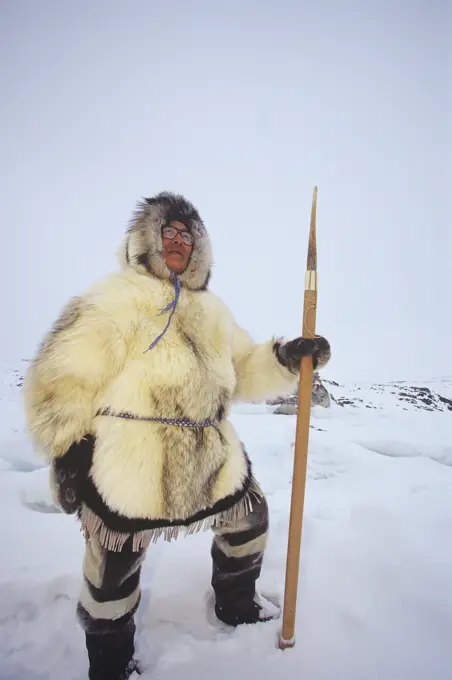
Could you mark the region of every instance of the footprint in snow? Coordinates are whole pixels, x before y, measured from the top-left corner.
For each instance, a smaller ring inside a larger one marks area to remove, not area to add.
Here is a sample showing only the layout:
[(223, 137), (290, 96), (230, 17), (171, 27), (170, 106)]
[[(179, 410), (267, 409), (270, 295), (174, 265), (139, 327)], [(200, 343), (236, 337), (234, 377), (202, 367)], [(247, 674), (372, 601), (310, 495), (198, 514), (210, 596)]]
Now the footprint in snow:
[(324, 480), (338, 477), (339, 475), (344, 474), (346, 470), (337, 465), (335, 461), (328, 459), (323, 460), (318, 458), (313, 458), (308, 461), (308, 470), (307, 472), (308, 478), (315, 480)]

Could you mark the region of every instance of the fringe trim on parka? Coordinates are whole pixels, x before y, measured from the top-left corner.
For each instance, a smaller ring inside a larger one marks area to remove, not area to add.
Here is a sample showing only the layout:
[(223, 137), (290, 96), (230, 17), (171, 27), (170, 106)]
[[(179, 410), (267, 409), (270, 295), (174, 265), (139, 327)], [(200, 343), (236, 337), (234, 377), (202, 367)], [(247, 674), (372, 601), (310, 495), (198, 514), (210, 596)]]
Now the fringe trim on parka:
[(132, 539), (132, 550), (135, 552), (147, 549), (151, 543), (156, 543), (160, 537), (169, 542), (178, 538), (181, 530), (187, 535), (235, 524), (252, 512), (255, 503), (261, 503), (264, 494), (256, 479), (252, 476), (247, 490), (244, 496), (230, 507), (215, 514), (209, 514), (209, 508), (197, 515), (204, 515), (200, 519), (175, 521), (167, 526), (158, 526), (148, 529), (126, 532), (118, 531), (108, 527), (104, 522), (93, 510), (83, 503), (79, 514), (81, 522), (81, 528), (86, 541), (97, 535), (101, 545), (110, 551), (120, 552), (128, 539)]

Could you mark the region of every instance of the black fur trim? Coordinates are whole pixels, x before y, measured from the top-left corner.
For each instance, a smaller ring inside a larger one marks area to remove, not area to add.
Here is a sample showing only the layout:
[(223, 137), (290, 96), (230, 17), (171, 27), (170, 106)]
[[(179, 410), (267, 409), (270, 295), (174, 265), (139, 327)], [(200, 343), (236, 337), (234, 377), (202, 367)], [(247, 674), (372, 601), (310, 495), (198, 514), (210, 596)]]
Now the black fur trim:
[(211, 516), (228, 510), (243, 498), (247, 493), (252, 481), (252, 465), (244, 449), (247, 465), (247, 474), (241, 488), (217, 502), (213, 505), (200, 511), (189, 517), (184, 519), (169, 520), (164, 518), (158, 519), (128, 518), (109, 508), (100, 495), (91, 477), (89, 477), (85, 487), (84, 504), (97, 515), (108, 529), (123, 533), (130, 533), (174, 526), (187, 526)]

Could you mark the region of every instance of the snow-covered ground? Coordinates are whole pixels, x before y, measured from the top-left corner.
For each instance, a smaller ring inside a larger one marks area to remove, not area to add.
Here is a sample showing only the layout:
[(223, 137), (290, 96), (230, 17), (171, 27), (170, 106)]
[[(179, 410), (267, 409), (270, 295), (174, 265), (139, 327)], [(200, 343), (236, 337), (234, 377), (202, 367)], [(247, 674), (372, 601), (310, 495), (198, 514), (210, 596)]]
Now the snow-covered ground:
[[(451, 649), (452, 611), (452, 411), (422, 411), (408, 403), (406, 411), (389, 394), (379, 393), (378, 408), (366, 408), (371, 390), (355, 408), (333, 403), (331, 409), (313, 408), (295, 648), (282, 653), (275, 647), (280, 621), (228, 631), (216, 623), (210, 612), (210, 537), (208, 533), (150, 546), (143, 572), (143, 597), (138, 616), (137, 652), (148, 667), (142, 680), (206, 679), (227, 680), (233, 677), (321, 680), (448, 680), (452, 678)], [(54, 511), (47, 486), (47, 471), (33, 453), (24, 431), (20, 389), (15, 383), (27, 364), (0, 366), (0, 546), (0, 680), (79, 680), (88, 677), (83, 635), (75, 620), (75, 607), (80, 586), (83, 538), (74, 519)], [(283, 599), (295, 423), (295, 416), (274, 415), (268, 406), (246, 405), (236, 408), (232, 418), (248, 448), (262, 487), (266, 490), (271, 514), (271, 535), (260, 584), (262, 593)], [(452, 397), (451, 381), (435, 381), (428, 386), (448, 398)], [(354, 387), (330, 388), (337, 397), (357, 396)]]

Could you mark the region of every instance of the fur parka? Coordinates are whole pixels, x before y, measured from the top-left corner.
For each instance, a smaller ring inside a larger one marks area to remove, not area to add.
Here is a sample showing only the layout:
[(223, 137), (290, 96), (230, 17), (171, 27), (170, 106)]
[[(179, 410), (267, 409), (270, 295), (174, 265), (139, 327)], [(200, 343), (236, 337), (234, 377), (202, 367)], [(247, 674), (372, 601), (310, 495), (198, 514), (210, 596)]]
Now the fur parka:
[[(274, 349), (276, 338), (256, 345), (246, 331), (238, 326), (227, 306), (208, 289), (212, 260), (209, 236), (195, 208), (182, 197), (164, 193), (140, 203), (120, 250), (122, 269), (91, 286), (84, 294), (72, 300), (41, 344), (26, 376), (24, 387), (26, 421), (38, 451), (50, 462), (65, 456), (79, 441), (91, 442), (92, 460), (79, 513), (84, 530), (89, 535), (97, 532), (108, 549), (118, 550), (132, 534), (136, 550), (162, 534), (171, 539), (182, 526), (191, 532), (246, 514), (261, 492), (252, 474), (251, 463), (228, 416), (232, 402), (261, 400), (293, 391), (298, 377), (278, 362)], [(161, 227), (175, 218), (184, 222), (195, 238), (189, 265), (180, 277), (181, 292), (171, 323), (159, 342), (149, 351), (150, 344), (165, 328), (169, 314), (160, 312), (174, 299), (175, 289), (162, 255)], [(154, 418), (174, 419), (172, 424), (150, 420)], [(186, 419), (192, 426), (181, 425)]]

